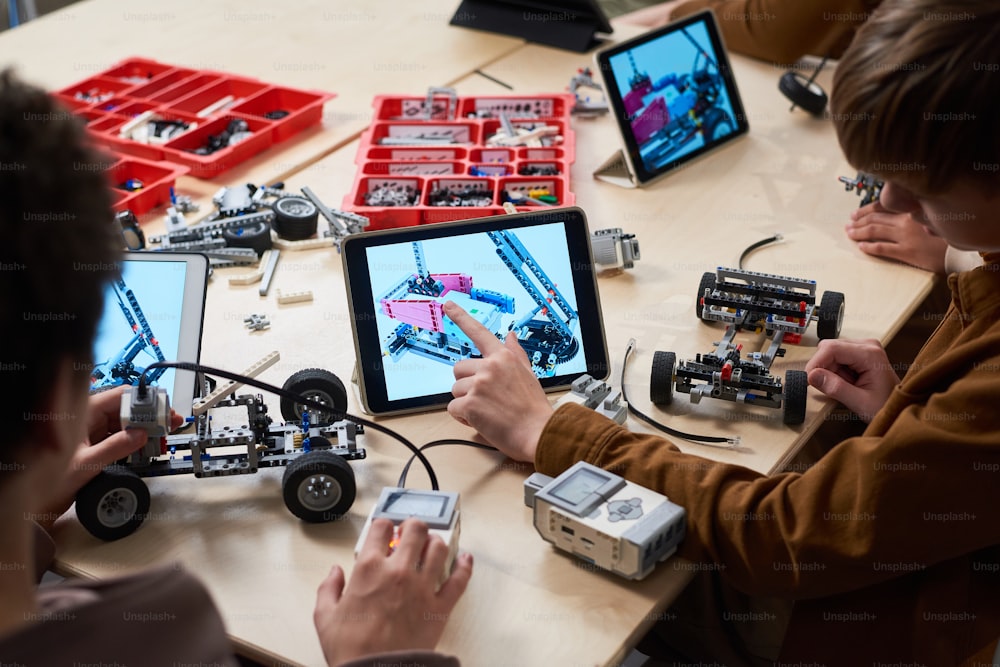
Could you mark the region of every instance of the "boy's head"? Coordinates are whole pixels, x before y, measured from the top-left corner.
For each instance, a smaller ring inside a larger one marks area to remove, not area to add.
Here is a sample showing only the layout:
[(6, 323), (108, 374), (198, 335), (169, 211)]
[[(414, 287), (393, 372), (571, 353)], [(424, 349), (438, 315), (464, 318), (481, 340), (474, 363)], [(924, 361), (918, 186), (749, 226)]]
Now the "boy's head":
[(118, 273), (121, 242), (113, 227), (110, 195), (102, 161), (87, 143), (82, 124), (43, 91), (20, 82), (10, 71), (0, 72), (0, 287), (0, 322), (3, 343), (0, 347), (0, 382), (6, 388), (4, 401), (0, 401), (0, 420), (4, 431), (0, 444), (0, 470), (17, 469), (9, 463), (17, 458), (17, 448), (25, 444), (39, 425), (62, 416), (46, 414), (55, 379), (66, 363), (75, 364), (78, 391), (85, 393), (94, 335), (102, 311), (103, 291), (110, 278)]
[(934, 195), (953, 190), (957, 185), (966, 185), (989, 197), (1000, 191), (1000, 125), (997, 121), (997, 102), (1000, 89), (1000, 3), (995, 0), (886, 0), (859, 30), (836, 70), (831, 105), (834, 123), (847, 160), (856, 168), (867, 171), (919, 195)]

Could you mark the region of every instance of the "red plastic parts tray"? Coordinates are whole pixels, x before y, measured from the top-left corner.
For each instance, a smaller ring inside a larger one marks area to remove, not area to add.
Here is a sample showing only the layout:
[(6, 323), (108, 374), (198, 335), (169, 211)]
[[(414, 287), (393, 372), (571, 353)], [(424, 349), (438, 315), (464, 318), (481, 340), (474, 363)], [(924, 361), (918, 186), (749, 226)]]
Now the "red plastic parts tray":
[(108, 177), (113, 199), (113, 207), (115, 211), (131, 210), (137, 217), (156, 207), (170, 202), (170, 192), (177, 177), (189, 171), (186, 167), (167, 162), (154, 162), (128, 156), (115, 156), (121, 158), (110, 164), (106, 172)]
[[(570, 94), (529, 96), (458, 97), (452, 107), (448, 97), (433, 97), (431, 114), (426, 114), (426, 97), (377, 96), (374, 101), (374, 122), (362, 136), (356, 160), (359, 168), (351, 193), (344, 198), (343, 209), (369, 217), (371, 230), (410, 226), (502, 214), (504, 201), (512, 201), (521, 212), (547, 206), (571, 206), (576, 201), (569, 184), (570, 166), (574, 160), (574, 134), (570, 126), (570, 111), (576, 99)], [(502, 112), (518, 134), (535, 133), (526, 140), (515, 140), (502, 131)]]
[(73, 111), (87, 121), (89, 129), (99, 142), (120, 153), (154, 161), (166, 161), (183, 165), (197, 178), (212, 178), (271, 146), (321, 122), (323, 104), (335, 95), (324, 92), (293, 89), (218, 71), (190, 69), (141, 58), (132, 58), (55, 93)]

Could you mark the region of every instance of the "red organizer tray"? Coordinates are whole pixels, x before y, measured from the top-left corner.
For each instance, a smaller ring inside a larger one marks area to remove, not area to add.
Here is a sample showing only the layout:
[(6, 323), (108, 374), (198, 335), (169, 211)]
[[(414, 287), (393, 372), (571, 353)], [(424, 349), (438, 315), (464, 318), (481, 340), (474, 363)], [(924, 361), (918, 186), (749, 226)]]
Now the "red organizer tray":
[[(191, 175), (201, 178), (212, 178), (271, 146), (321, 122), (323, 105), (335, 95), (324, 92), (294, 89), (212, 70), (195, 70), (142, 58), (131, 58), (118, 63), (110, 68), (55, 93), (71, 111), (85, 119), (96, 140), (118, 153), (155, 161), (165, 161), (183, 165)], [(188, 124), (189, 129), (172, 135), (167, 139), (148, 143), (120, 133), (131, 121), (146, 112)], [(210, 135), (218, 135), (233, 118), (246, 121), (251, 135), (240, 142), (205, 155), (195, 153), (196, 149), (207, 144)]]
[[(155, 162), (128, 156), (118, 156), (118, 160), (110, 164), (106, 171), (113, 198), (113, 209), (119, 212), (129, 208), (137, 217), (152, 209), (170, 202), (170, 192), (177, 177), (187, 172), (188, 168), (168, 162)], [(126, 187), (126, 182), (137, 179), (142, 185), (139, 189), (131, 190)]]
[[(570, 111), (576, 99), (570, 94), (457, 98), (453, 107), (446, 97), (435, 97), (430, 119), (424, 112), (426, 97), (377, 96), (374, 101), (374, 122), (362, 135), (355, 162), (359, 167), (351, 193), (344, 198), (343, 209), (369, 217), (371, 230), (474, 218), (504, 213), (503, 204), (511, 194), (547, 192), (558, 200), (553, 206), (570, 206), (576, 202), (569, 181), (571, 165), (575, 157), (575, 136), (570, 126)], [(544, 139), (541, 146), (488, 146), (488, 139), (501, 129), (500, 112), (504, 112), (515, 127), (529, 129), (542, 125), (558, 127), (560, 140)], [(455, 201), (451, 194), (464, 192), (481, 193), (482, 201), (473, 206), (437, 205), (433, 202)], [(537, 210), (540, 205), (518, 200), (518, 211)]]

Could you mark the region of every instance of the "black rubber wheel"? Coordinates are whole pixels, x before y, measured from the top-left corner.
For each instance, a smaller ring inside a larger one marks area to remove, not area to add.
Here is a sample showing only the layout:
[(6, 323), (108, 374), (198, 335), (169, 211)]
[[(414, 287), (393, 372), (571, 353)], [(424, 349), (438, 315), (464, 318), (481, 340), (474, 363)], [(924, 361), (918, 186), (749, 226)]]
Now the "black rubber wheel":
[(76, 495), (76, 513), (81, 524), (94, 536), (105, 541), (114, 541), (130, 535), (143, 523), (150, 509), (150, 496), (148, 488), (141, 478), (133, 471), (121, 465), (112, 465), (107, 467), (83, 487)]
[(839, 337), (842, 328), (845, 306), (845, 298), (843, 294), (838, 292), (826, 291), (822, 298), (818, 310), (817, 335), (819, 339), (835, 339)]
[(795, 105), (814, 115), (822, 115), (827, 105), (828, 99), (824, 89), (814, 82), (810, 83), (807, 77), (797, 72), (789, 71), (782, 75), (779, 81), (779, 90)]
[(275, 215), (274, 226), (275, 231), (281, 238), (292, 241), (308, 239), (316, 234), (319, 214), (317, 207), (307, 198), (294, 195), (278, 198), (272, 206)]
[(289, 463), (284, 472), (282, 483), (283, 500), (290, 512), (302, 520), (313, 523), (326, 522), (338, 519), (350, 509), (356, 497), (355, 473), (344, 459), (330, 451), (313, 451), (301, 455)]
[(243, 225), (230, 227), (223, 230), (222, 235), (228, 246), (240, 248), (251, 248), (260, 256), (267, 250), (273, 247), (270, 224), (259, 221)]
[(713, 108), (706, 112), (702, 126), (702, 135), (705, 142), (708, 143), (716, 141), (732, 133), (735, 129), (735, 125), (727, 113), (721, 109)]
[(671, 405), (673, 396), (673, 379), (676, 362), (676, 356), (674, 352), (655, 351), (652, 362), (650, 380), (650, 399), (653, 404), (660, 405)]
[[(344, 383), (334, 373), (318, 368), (311, 368), (299, 371), (288, 378), (282, 387), (286, 390), (320, 402), (333, 408), (332, 412), (325, 412), (309, 409), (312, 424), (329, 424), (339, 420), (347, 408), (347, 393)], [(281, 416), (287, 421), (301, 421), (304, 406), (282, 396), (280, 403)]]
[(783, 422), (787, 425), (798, 425), (803, 423), (805, 419), (808, 386), (807, 373), (799, 370), (786, 371), (784, 383)]
[(701, 301), (704, 295), (706, 290), (714, 290), (716, 286), (716, 273), (712, 272), (705, 272), (702, 277), (699, 286), (695, 304), (696, 316), (700, 319), (702, 318), (703, 310), (703, 305)]

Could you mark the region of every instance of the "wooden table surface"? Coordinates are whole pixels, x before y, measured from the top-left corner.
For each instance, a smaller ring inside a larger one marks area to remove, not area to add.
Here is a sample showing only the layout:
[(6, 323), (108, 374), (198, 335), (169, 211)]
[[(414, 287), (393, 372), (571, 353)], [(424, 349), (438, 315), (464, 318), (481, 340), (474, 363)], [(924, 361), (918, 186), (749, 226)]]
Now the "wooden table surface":
[[(576, 151), (571, 184), (593, 230), (617, 226), (639, 238), (642, 256), (634, 269), (598, 278), (616, 385), (626, 342), (635, 337), (638, 346), (625, 378), (630, 397), (640, 409), (685, 430), (741, 436), (741, 447), (726, 451), (678, 441), (681, 449), (768, 473), (778, 471), (833, 407), (811, 390), (806, 424), (784, 427), (779, 411), (706, 401), (693, 406), (681, 395), (668, 411), (649, 405), (649, 370), (653, 350), (671, 350), (684, 359), (709, 350), (723, 330), (696, 320), (693, 307), (700, 275), (720, 265), (734, 266), (745, 246), (780, 231), (785, 241), (758, 250), (745, 264), (751, 270), (815, 279), (820, 289), (844, 292), (847, 305), (843, 336), (890, 339), (933, 283), (930, 274), (862, 256), (842, 230), (857, 201), (835, 179), (853, 172), (841, 157), (830, 120), (790, 111), (777, 89), (778, 69), (733, 55), (733, 65), (751, 127), (750, 135), (644, 190), (626, 190), (591, 179), (591, 172), (619, 146), (611, 118), (575, 119)], [(577, 68), (590, 64), (589, 57), (446, 26), (452, 3), (268, 3), (253, 1), (200, 3), (184, 0), (156, 9), (121, 9), (109, 0), (89, 0), (0, 36), (0, 60), (20, 63), (24, 76), (56, 89), (134, 54), (339, 93), (326, 107), (322, 129), (267, 152), (215, 183), (184, 181), (178, 186), (204, 198), (221, 185), (286, 178), (288, 190), (308, 185), (329, 205), (338, 206), (353, 184), (358, 133), (368, 124), (374, 94), (420, 94), (428, 85), (454, 83), (460, 95), (561, 93)], [(57, 524), (60, 566), (67, 573), (101, 578), (172, 560), (192, 569), (208, 586), (240, 651), (264, 661), (316, 665), (323, 661), (310, 619), (316, 587), (334, 562), (351, 571), (356, 537), (382, 486), (394, 486), (408, 452), (388, 437), (372, 432), (361, 437), (369, 458), (352, 464), (358, 480), (358, 499), (343, 521), (318, 525), (303, 524), (288, 514), (280, 498), (281, 469), (266, 469), (255, 475), (201, 480), (184, 477), (150, 480), (152, 515), (134, 536), (106, 545), (87, 534), (70, 513)], [(462, 548), (475, 554), (476, 572), (447, 629), (440, 650), (460, 656), (465, 665), (590, 665), (618, 663), (678, 594), (692, 574), (690, 564), (669, 560), (643, 582), (626, 582), (554, 551), (538, 537), (522, 501), (521, 484), (532, 468), (484, 451), (449, 446), (429, 453), (443, 488), (462, 492)], [(283, 356), (261, 379), (278, 383), (302, 367), (324, 367), (349, 381), (355, 359), (340, 258), (332, 248), (283, 254), (269, 297), (259, 297), (256, 287), (228, 286), (226, 277), (246, 269), (218, 270), (209, 289), (201, 361), (239, 371), (273, 349)], [(441, 411), (381, 420), (416, 442), (473, 435)], [(813, 330), (773, 365), (775, 374), (803, 366), (816, 347)], [(279, 306), (274, 290), (311, 289), (314, 302)], [(268, 314), (273, 324), (263, 332), (247, 332), (242, 319), (251, 312)], [(407, 483), (423, 488), (427, 477), (415, 466)], [(477, 68), (513, 86), (513, 92), (473, 72)], [(349, 409), (361, 409), (352, 390)], [(630, 418), (630, 428), (648, 428)], [(831, 69), (819, 78), (829, 85)]]

